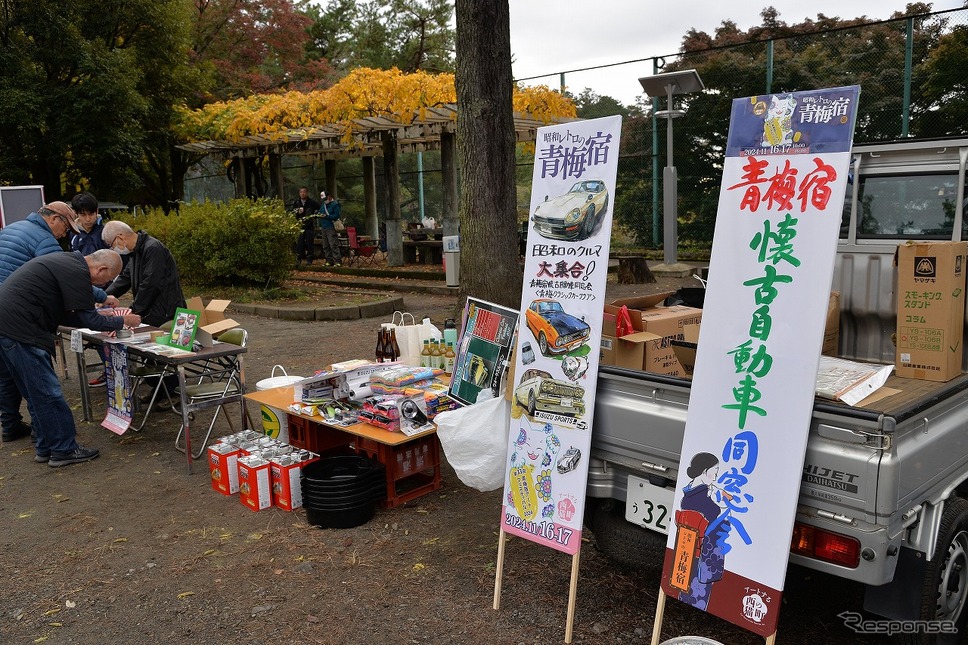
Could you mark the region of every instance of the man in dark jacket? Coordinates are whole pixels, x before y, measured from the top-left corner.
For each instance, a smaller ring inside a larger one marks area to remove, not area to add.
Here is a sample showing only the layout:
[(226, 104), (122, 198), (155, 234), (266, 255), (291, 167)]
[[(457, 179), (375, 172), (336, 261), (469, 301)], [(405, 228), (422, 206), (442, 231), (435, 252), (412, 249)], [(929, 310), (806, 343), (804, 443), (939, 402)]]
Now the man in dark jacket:
[(309, 197), (308, 188), (302, 186), (299, 190), (299, 196), (291, 203), (290, 210), (303, 225), (303, 230), (297, 243), (297, 265), (304, 257), (307, 261), (307, 265), (311, 265), (314, 257), (315, 219), (321, 204)]
[[(58, 240), (79, 229), (76, 223), (76, 214), (71, 207), (60, 200), (42, 206), (38, 212), (29, 214), (26, 219), (9, 224), (0, 231), (0, 283), (4, 282), (12, 273), (30, 260), (44, 255), (63, 252)], [(24, 422), (20, 410), (19, 395), (12, 394), (4, 406), (0, 407), (0, 422), (3, 442), (11, 441), (31, 435), (31, 425)], [(93, 292), (96, 301), (114, 306), (118, 304), (116, 299), (108, 299), (103, 290), (94, 287)]]
[(341, 261), (338, 232), (335, 228), (335, 222), (341, 218), (341, 210), (340, 203), (330, 194), (324, 194), (320, 196), (325, 200), (319, 212), (322, 218), (321, 225), (323, 236), (323, 247), (326, 263), (330, 266), (339, 266)]
[(91, 460), (98, 456), (99, 450), (82, 447), (76, 442), (76, 427), (71, 409), (65, 399), (52, 362), (57, 326), (67, 324), (105, 331), (121, 329), (122, 325), (137, 326), (142, 320), (136, 315), (110, 317), (97, 314), (91, 285), (111, 281), (121, 271), (121, 258), (110, 250), (101, 250), (84, 258), (78, 253), (54, 253), (32, 259), (14, 272), (0, 287), (0, 406), (8, 407), (14, 395), (19, 408), (19, 393), (26, 398), (37, 437), (35, 461), (57, 467)]
[(145, 324), (159, 327), (165, 323), (173, 320), (177, 308), (186, 306), (185, 300), (180, 283), (178, 269), (171, 253), (162, 243), (144, 231), (135, 232), (124, 222), (113, 220), (104, 224), (102, 236), (105, 243), (120, 254), (130, 256), (122, 272), (106, 291), (110, 296), (122, 296), (130, 290), (133, 294), (132, 311), (141, 316)]

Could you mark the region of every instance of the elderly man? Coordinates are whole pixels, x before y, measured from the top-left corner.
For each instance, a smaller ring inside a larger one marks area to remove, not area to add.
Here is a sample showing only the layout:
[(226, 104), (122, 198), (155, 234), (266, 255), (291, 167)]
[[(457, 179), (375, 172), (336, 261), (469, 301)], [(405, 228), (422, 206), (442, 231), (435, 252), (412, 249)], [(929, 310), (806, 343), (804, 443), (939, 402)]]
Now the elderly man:
[(171, 253), (162, 243), (144, 231), (135, 232), (124, 222), (113, 220), (104, 224), (102, 238), (108, 246), (122, 255), (131, 255), (120, 275), (106, 291), (110, 296), (120, 296), (131, 290), (133, 296), (132, 311), (141, 316), (146, 324), (160, 327), (165, 323), (173, 320), (177, 308), (186, 306), (179, 279), (178, 269)]
[[(33, 258), (63, 251), (58, 241), (70, 232), (78, 232), (77, 217), (72, 207), (61, 201), (55, 201), (41, 207), (38, 212), (30, 213), (25, 220), (14, 222), (0, 230), (0, 283), (4, 282), (15, 270)], [(13, 396), (0, 409), (0, 421), (3, 442), (12, 441), (32, 434), (31, 425), (24, 422), (20, 410), (19, 397)], [(107, 298), (104, 290), (94, 287), (95, 300), (115, 307), (118, 303), (115, 298)]]
[(76, 427), (71, 410), (63, 395), (52, 361), (57, 326), (65, 323), (103, 331), (118, 330), (124, 325), (137, 326), (142, 321), (138, 315), (107, 317), (96, 313), (91, 285), (108, 283), (121, 272), (121, 258), (111, 250), (100, 250), (86, 257), (76, 253), (48, 254), (31, 260), (15, 271), (0, 287), (0, 404), (6, 405), (13, 391), (19, 391), (27, 400), (37, 436), (35, 461), (57, 467), (91, 460), (99, 456), (99, 450), (82, 447), (76, 442)]

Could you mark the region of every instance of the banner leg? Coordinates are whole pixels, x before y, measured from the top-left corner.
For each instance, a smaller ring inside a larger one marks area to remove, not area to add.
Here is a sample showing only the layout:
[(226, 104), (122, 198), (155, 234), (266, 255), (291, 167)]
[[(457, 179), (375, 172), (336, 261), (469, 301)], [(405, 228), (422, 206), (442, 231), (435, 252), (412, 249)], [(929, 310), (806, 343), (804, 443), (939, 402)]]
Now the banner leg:
[(572, 643), (572, 638), (577, 592), (577, 584), (580, 555), (580, 545), (578, 550), (573, 556), (572, 563), (571, 578), (569, 590), (569, 599), (568, 603), (566, 624), (565, 643)]
[(493, 605), (493, 609), (497, 611), (500, 607), (501, 595), (501, 590), (503, 578), (503, 569), (505, 549), (505, 533), (502, 527), (499, 533), (499, 542), (497, 555), (495, 585)]
[(776, 640), (776, 637), (777, 633), (775, 632), (766, 638), (766, 645), (774, 645)]
[(663, 620), (666, 597), (664, 592), (660, 587), (657, 602), (655, 619), (651, 643), (651, 645), (659, 645), (661, 634), (661, 628)]

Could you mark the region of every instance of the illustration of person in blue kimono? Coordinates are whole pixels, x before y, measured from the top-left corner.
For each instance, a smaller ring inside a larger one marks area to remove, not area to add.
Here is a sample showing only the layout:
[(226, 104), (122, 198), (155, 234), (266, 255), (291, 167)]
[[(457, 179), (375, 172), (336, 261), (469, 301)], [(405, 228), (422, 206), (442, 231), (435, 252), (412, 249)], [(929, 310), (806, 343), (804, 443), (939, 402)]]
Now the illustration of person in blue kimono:
[(684, 488), (680, 508), (675, 514), (678, 544), (683, 533), (690, 533), (693, 540), (686, 543), (695, 545), (688, 557), (693, 558), (689, 565), (688, 586), (679, 586), (679, 600), (702, 610), (706, 610), (714, 583), (723, 577), (725, 565), (725, 555), (730, 549), (726, 542), (730, 529), (728, 517), (723, 516), (725, 512), (724, 493), (716, 485), (719, 472), (719, 459), (711, 453), (702, 452), (694, 455), (686, 471), (691, 480)]

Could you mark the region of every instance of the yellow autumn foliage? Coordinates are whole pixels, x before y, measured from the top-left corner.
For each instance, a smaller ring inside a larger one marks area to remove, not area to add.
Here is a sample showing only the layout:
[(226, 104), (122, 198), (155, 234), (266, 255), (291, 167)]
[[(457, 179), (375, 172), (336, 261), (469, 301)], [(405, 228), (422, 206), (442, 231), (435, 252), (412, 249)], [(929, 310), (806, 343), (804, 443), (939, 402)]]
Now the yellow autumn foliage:
[[(425, 116), (427, 109), (457, 102), (453, 74), (430, 74), (422, 71), (406, 74), (397, 69), (385, 70), (358, 67), (329, 89), (309, 92), (290, 91), (285, 93), (256, 95), (240, 99), (209, 104), (197, 110), (180, 109), (175, 126), (176, 134), (184, 141), (212, 140), (238, 142), (248, 136), (259, 135), (280, 139), (301, 131), (305, 137), (316, 128), (335, 128), (345, 142), (351, 141), (354, 120), (369, 117), (383, 117), (405, 125)], [(558, 117), (575, 117), (575, 108), (571, 100), (545, 86), (514, 88), (513, 103), (514, 112), (526, 113), (547, 123)]]

